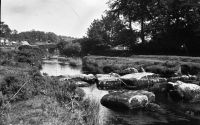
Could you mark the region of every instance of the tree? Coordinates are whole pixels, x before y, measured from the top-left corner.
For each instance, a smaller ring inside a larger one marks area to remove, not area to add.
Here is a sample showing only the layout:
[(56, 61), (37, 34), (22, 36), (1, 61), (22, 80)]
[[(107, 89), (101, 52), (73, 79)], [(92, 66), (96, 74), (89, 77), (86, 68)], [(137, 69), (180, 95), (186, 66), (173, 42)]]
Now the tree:
[(82, 39), (80, 39), (81, 48), (82, 52), (81, 51), (82, 55), (93, 54), (99, 54), (103, 52), (101, 51), (107, 50), (105, 49), (109, 49), (107, 48), (109, 47), (104, 44), (102, 44), (102, 42), (96, 39), (84, 38)]
[(28, 31), (19, 33), (18, 36), (20, 39), (20, 40), (24, 40), (29, 42), (30, 43), (41, 42), (45, 43), (43, 42), (53, 43), (57, 43), (62, 39), (54, 33), (50, 32), (37, 31), (33, 30), (32, 31)]
[(19, 36), (17, 30), (13, 30), (11, 31), (10, 40), (15, 41), (19, 41)]
[[(107, 46), (115, 46), (120, 44), (124, 44), (130, 42), (130, 41), (134, 43), (136, 38), (132, 37), (133, 39), (131, 40), (126, 38), (130, 38), (130, 35), (132, 36), (136, 36), (134, 34), (123, 34), (126, 32), (131, 29), (126, 29), (128, 28), (124, 25), (122, 20), (121, 20), (117, 17), (111, 12), (110, 11), (106, 11), (105, 16), (102, 16), (102, 19), (98, 20), (94, 20), (87, 32), (89, 40), (90, 39), (92, 39), (100, 42), (98, 43)], [(135, 32), (129, 31), (133, 33)], [(122, 34), (124, 35), (126, 36), (122, 36)], [(123, 37), (124, 39), (121, 38)]]
[(104, 26), (102, 25), (104, 25), (101, 20), (94, 20), (88, 29), (87, 34), (88, 38), (93, 39), (104, 42), (105, 44), (108, 40), (109, 42), (109, 38), (105, 30), (104, 31)]
[(11, 32), (11, 30), (8, 25), (3, 22), (0, 22), (0, 30), (1, 34), (0, 32), (0, 37), (8, 38), (10, 36)]
[(121, 15), (128, 21), (129, 25), (129, 29), (132, 30), (132, 22), (139, 21), (141, 25), (141, 29), (140, 36), (143, 43), (145, 42), (145, 32), (144, 30), (145, 26), (145, 22), (149, 20), (151, 16), (150, 9), (153, 4), (156, 1), (152, 0), (110, 0), (109, 3), (110, 8), (112, 12), (116, 13), (118, 16)]
[(154, 11), (153, 9), (150, 11), (154, 12), (152, 13), (153, 17), (148, 25), (148, 30), (152, 37), (154, 41), (160, 41), (166, 49), (168, 52), (169, 50), (166, 48), (174, 48), (170, 50), (174, 51), (176, 53), (181, 50), (181, 46), (185, 46), (188, 51), (194, 54), (194, 49), (195, 51), (199, 50), (199, 40), (199, 34), (200, 34), (198, 30), (200, 27), (200, 9), (199, 7), (200, 3), (194, 0), (195, 1), (185, 0), (168, 0), (166, 1), (162, 0), (159, 2), (157, 2), (157, 6), (154, 7)]
[(79, 43), (75, 43), (71, 42), (73, 43), (67, 43), (64, 47), (63, 51), (60, 53), (66, 56), (70, 56), (71, 57), (76, 56), (80, 56), (81, 54), (81, 47)]
[[(175, 54), (179, 53), (181, 46), (185, 46), (186, 50), (190, 52), (196, 50), (200, 50), (199, 45), (200, 47), (199, 39), (200, 41), (200, 4), (199, 0), (110, 0), (109, 2), (110, 10), (119, 17), (122, 16), (124, 21), (129, 24), (129, 29), (132, 30), (132, 22), (140, 22), (141, 27), (140, 36), (143, 44), (137, 44), (137, 47), (141, 49), (142, 48), (147, 49), (150, 51), (156, 51), (152, 49), (156, 49), (159, 54), (161, 50), (166, 53)], [(147, 43), (143, 42), (148, 35), (151, 39), (151, 43)], [(156, 48), (153, 46), (155, 45), (159, 46)], [(147, 50), (144, 51), (147, 52)]]

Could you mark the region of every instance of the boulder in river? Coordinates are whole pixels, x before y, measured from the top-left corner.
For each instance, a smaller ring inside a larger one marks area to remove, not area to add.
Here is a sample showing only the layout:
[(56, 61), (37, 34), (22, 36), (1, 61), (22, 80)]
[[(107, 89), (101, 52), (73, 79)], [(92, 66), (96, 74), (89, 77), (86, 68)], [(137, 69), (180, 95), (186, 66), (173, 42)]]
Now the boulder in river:
[(194, 75), (180, 75), (182, 76), (171, 77), (167, 80), (169, 81), (173, 81), (171, 82), (180, 81), (187, 81), (185, 82), (190, 81), (194, 81), (198, 80), (198, 77)]
[(97, 83), (97, 87), (101, 89), (118, 89), (123, 87), (124, 83), (122, 81), (119, 77), (116, 77), (116, 75), (110, 74), (97, 74), (96, 76), (98, 81)]
[(138, 90), (136, 91), (126, 91), (116, 92), (110, 93), (104, 96), (103, 97), (101, 100), (101, 104), (109, 108), (118, 109), (116, 108), (129, 109), (138, 109), (147, 107), (148, 104), (154, 102), (155, 100), (155, 95), (151, 92), (146, 91), (142, 90)]
[(140, 73), (134, 73), (125, 75), (121, 77), (120, 77), (124, 83), (125, 83), (129, 86), (134, 86), (139, 89), (140, 89), (152, 86), (154, 84), (160, 82), (166, 82), (167, 80), (166, 78), (162, 78), (157, 75), (153, 73), (146, 72), (142, 72)]
[(195, 84), (180, 82), (182, 81), (178, 81), (174, 83), (173, 82), (169, 82), (169, 84), (173, 85), (174, 89), (173, 91), (170, 91), (170, 95), (171, 97), (176, 96), (180, 97), (181, 98), (186, 101), (196, 101), (193, 99), (197, 98), (200, 93), (200, 86)]
[(116, 73), (112, 73), (112, 72), (108, 74), (96, 74), (96, 78), (98, 79), (108, 77), (108, 78), (111, 77), (120, 77), (120, 75)]
[(121, 75), (121, 79), (131, 81), (139, 80), (143, 78), (144, 79), (145, 78), (149, 78), (155, 75), (154, 73), (144, 72), (140, 73), (135, 73), (129, 74), (122, 76)]

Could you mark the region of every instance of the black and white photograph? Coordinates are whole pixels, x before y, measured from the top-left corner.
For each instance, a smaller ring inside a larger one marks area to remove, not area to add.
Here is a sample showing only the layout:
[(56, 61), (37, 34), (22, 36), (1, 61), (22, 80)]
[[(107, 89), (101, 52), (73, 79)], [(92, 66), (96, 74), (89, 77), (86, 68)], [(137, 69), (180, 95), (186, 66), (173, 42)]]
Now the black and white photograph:
[(200, 0), (0, 0), (0, 125), (200, 125)]

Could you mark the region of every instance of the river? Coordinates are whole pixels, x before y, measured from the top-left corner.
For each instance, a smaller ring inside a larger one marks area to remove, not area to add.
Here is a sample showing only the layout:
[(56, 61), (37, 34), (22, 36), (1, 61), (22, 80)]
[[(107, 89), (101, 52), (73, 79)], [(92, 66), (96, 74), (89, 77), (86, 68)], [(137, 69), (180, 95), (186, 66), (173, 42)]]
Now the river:
[(83, 72), (81, 71), (82, 67), (81, 66), (73, 67), (66, 63), (66, 64), (62, 62), (57, 60), (58, 59), (47, 59), (49, 60), (44, 59), (43, 62), (41, 73), (44, 74), (42, 73), (46, 73), (50, 76), (57, 76), (64, 75), (62, 76), (71, 75), (75, 75), (80, 74)]
[[(200, 125), (200, 118), (196, 118), (185, 115), (186, 108), (191, 108), (200, 111), (200, 105), (191, 105), (181, 104), (183, 103), (176, 104), (162, 103), (162, 101), (166, 99), (161, 97), (160, 98), (156, 100), (159, 105), (167, 111), (165, 113), (161, 113), (144, 111), (114, 111), (107, 108), (101, 105), (100, 102), (101, 97), (102, 97), (109, 92), (105, 90), (99, 90), (94, 84), (93, 86), (84, 88), (83, 89), (85, 92), (87, 97), (88, 97), (92, 100), (97, 102), (100, 106), (99, 107), (99, 118), (101, 125)], [(53, 59), (49, 60), (44, 60), (43, 63), (41, 73), (46, 73), (50, 76), (57, 76), (64, 75), (62, 76), (82, 74), (82, 68), (81, 66), (77, 67), (72, 67), (68, 64), (64, 64), (56, 59)]]

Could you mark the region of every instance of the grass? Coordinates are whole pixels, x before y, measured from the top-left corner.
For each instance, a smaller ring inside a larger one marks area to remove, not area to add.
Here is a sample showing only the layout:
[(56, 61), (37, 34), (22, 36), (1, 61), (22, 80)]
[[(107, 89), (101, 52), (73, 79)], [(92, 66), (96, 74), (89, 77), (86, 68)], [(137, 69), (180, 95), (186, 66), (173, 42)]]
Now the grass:
[(87, 56), (83, 58), (83, 70), (88, 70), (95, 73), (103, 73), (114, 72), (123, 75), (123, 71), (124, 69), (133, 67), (137, 69), (141, 69), (139, 68), (142, 67), (147, 71), (160, 74), (167, 77), (172, 76), (181, 68), (183, 74), (187, 74), (196, 75), (200, 73), (200, 57), (189, 57), (169, 56), (157, 56), (149, 55), (151, 56), (143, 55), (133, 55), (135, 56), (127, 57), (115, 57), (95, 56)]
[(58, 58), (58, 62), (59, 61), (63, 63), (68, 63), (70, 66), (75, 67), (83, 65), (82, 64), (82, 60), (80, 58), (76, 57), (65, 57), (67, 58), (63, 57), (59, 57), (61, 58)]
[(87, 99), (85, 100), (84, 101), (83, 107), (85, 110), (85, 116), (83, 118), (87, 121), (87, 125), (100, 125), (100, 123), (99, 118), (100, 118), (99, 114), (100, 104), (94, 101), (92, 101), (88, 99)]
[[(96, 115), (95, 109), (91, 102), (85, 101), (83, 100), (84, 94), (83, 90), (77, 88), (73, 82), (68, 82), (64, 81), (62, 82), (58, 81), (58, 79), (47, 76), (39, 76), (32, 78), (33, 74), (24, 78), (22, 71), (21, 77), (17, 74), (10, 76), (11, 75), (4, 76), (0, 86), (0, 90), (3, 94), (3, 98), (0, 98), (0, 102), (3, 101), (5, 103), (0, 106), (2, 112), (0, 114), (0, 123), (7, 125), (8, 124), (24, 124), (22, 125), (31, 124), (36, 124), (34, 125), (43, 124), (41, 125), (50, 124), (68, 125), (73, 124), (85, 124), (89, 125), (96, 122), (97, 118), (93, 119)], [(11, 98), (22, 85), (18, 83), (23, 83), (29, 79), (31, 79), (29, 83), (18, 93), (12, 101)], [(6, 103), (9, 101), (11, 103)], [(6, 106), (4, 105), (9, 104)]]
[[(40, 74), (38, 65), (33, 65), (41, 60), (36, 60), (35, 55), (26, 56), (27, 60), (19, 61), (18, 57), (22, 55), (26, 55), (28, 53), (21, 53), (11, 52), (10, 54), (6, 53), (2, 54), (1, 52), (0, 55), (1, 61), (5, 61), (10, 62), (5, 64), (0, 62), (0, 125), (15, 124), (20, 124), (24, 125), (31, 124), (36, 125), (40, 124), (44, 125), (53, 124), (65, 125), (78, 124), (85, 124), (89, 125), (96, 122), (92, 120), (96, 112), (91, 111), (95, 108), (88, 102), (83, 100), (84, 92), (76, 87), (76, 86), (73, 82), (60, 81), (55, 77), (43, 76)], [(30, 59), (30, 62), (25, 62)], [(19, 88), (21, 90), (18, 92)], [(18, 65), (14, 64), (18, 63)]]
[(144, 58), (152, 60), (153, 59), (159, 60), (170, 61), (186, 62), (189, 62), (200, 63), (200, 57), (196, 57), (182, 56), (174, 56), (160, 55), (134, 55), (130, 57), (133, 58)]
[[(8, 83), (3, 83), (6, 84), (11, 83), (10, 87), (7, 87), (7, 89), (3, 88), (1, 90), (3, 93), (3, 100), (5, 103), (0, 107), (2, 112), (0, 114), (0, 122), (3, 124), (24, 124), (22, 125), (31, 124), (36, 124), (34, 125), (43, 124), (60, 124), (58, 125), (83, 124), (92, 125), (92, 123), (97, 122), (92, 118), (96, 117), (96, 111), (92, 111), (95, 109), (91, 102), (83, 100), (84, 92), (76, 87), (76, 85), (71, 82), (61, 82), (54, 78), (48, 77), (49, 76), (37, 78), (36, 77), (37, 81), (33, 82), (33, 80), (25, 86), (19, 94), (6, 106), (5, 105), (16, 92), (15, 90), (18, 90), (21, 85), (18, 84), (18, 80), (20, 80), (20, 78), (12, 76), (8, 76), (3, 79)], [(5, 89), (5, 91), (2, 90)]]
[(42, 124), (63, 124), (69, 125), (70, 123), (69, 117), (70, 115), (68, 111), (66, 111), (66, 109), (60, 106), (59, 105), (55, 99), (45, 96), (37, 96), (33, 98), (28, 100), (19, 102), (11, 105), (3, 119), (4, 119), (4, 124), (20, 124), (24, 125), (31, 124), (35, 125)]

